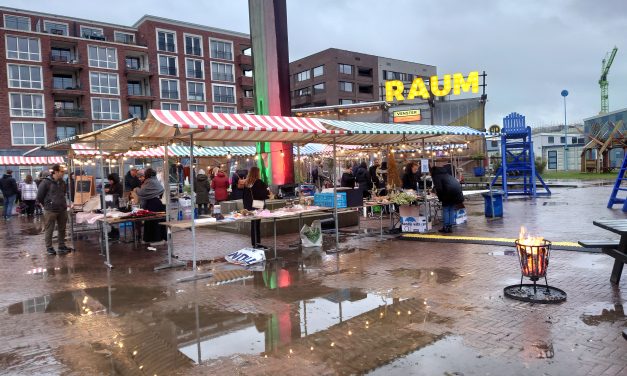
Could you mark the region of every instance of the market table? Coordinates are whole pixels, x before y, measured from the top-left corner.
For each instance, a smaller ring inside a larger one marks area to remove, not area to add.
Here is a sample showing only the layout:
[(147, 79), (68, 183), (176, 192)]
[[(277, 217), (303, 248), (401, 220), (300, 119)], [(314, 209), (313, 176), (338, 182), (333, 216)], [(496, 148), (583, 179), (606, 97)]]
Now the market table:
[(614, 244), (610, 247), (601, 247), (602, 251), (615, 259), (610, 281), (615, 284), (619, 283), (624, 265), (627, 260), (627, 220), (596, 220), (592, 223), (596, 226), (617, 234), (621, 236), (618, 244)]

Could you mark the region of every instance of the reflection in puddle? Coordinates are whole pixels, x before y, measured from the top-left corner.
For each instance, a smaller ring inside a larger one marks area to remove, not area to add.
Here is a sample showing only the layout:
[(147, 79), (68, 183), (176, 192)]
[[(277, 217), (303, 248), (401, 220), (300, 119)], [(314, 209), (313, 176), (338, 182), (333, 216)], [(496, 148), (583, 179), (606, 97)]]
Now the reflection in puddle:
[(586, 308), (584, 314), (582, 314), (581, 319), (586, 325), (593, 326), (597, 326), (603, 323), (611, 323), (623, 321), (627, 321), (627, 317), (625, 315), (624, 309), (622, 304), (616, 304), (612, 305), (604, 303), (598, 303), (600, 304), (595, 304)]
[(459, 274), (455, 273), (452, 269), (448, 268), (422, 269), (418, 269), (398, 268), (400, 269), (389, 270), (390, 274), (395, 277), (408, 277), (429, 283), (446, 283), (454, 281), (461, 277)]
[(489, 252), (488, 255), (495, 256), (515, 256), (516, 254), (515, 250), (507, 250), (503, 251), (497, 251)]

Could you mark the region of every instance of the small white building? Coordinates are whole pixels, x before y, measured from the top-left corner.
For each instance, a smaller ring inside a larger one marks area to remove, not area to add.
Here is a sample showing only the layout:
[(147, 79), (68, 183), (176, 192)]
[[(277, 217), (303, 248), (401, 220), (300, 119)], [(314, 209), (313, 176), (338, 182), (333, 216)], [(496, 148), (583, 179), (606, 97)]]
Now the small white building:
[[(564, 135), (563, 126), (539, 129), (532, 133), (532, 138), (534, 150), (534, 154), (536, 158), (541, 157), (547, 164), (546, 171), (562, 171), (566, 170), (565, 163), (568, 163), (567, 170), (572, 171), (580, 171), (581, 161), (581, 153), (586, 142), (586, 138), (577, 125), (575, 126), (570, 126), (566, 135)], [(564, 157), (565, 153), (566, 149), (566, 161)]]

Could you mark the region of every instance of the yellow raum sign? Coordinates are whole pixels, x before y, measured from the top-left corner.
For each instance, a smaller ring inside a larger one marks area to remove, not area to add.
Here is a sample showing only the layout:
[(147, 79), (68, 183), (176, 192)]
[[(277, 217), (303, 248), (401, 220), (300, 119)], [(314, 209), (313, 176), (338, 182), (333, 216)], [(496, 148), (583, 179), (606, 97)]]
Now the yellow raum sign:
[(443, 76), (442, 88), (439, 84), (439, 79), (437, 75), (430, 77), (430, 84), (431, 94), (428, 90), (422, 78), (418, 77), (414, 79), (409, 90), (406, 99), (403, 94), (405, 87), (403, 82), (399, 80), (391, 80), (385, 82), (386, 97), (386, 101), (390, 102), (396, 99), (397, 101), (410, 100), (417, 98), (428, 100), (432, 95), (438, 97), (445, 96), (451, 94), (451, 89), (454, 95), (460, 95), (462, 91), (467, 92), (478, 93), (479, 89), (479, 71), (469, 72), (467, 77), (460, 73), (456, 73), (452, 75), (448, 74)]

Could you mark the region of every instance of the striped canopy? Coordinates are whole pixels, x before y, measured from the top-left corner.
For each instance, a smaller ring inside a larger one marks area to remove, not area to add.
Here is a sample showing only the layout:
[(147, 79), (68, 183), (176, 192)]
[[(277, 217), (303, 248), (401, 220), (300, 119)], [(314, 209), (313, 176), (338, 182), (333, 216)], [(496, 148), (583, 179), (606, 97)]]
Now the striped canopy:
[(331, 136), (335, 135), (340, 136), (346, 133), (342, 130), (330, 130), (325, 128), (318, 119), (308, 118), (243, 114), (234, 114), (182, 111), (150, 110), (148, 117), (144, 123), (135, 134), (135, 138), (147, 140), (161, 140), (178, 136), (182, 138), (194, 132), (194, 141), (280, 141), (305, 143), (314, 140), (320, 135)]
[(400, 142), (407, 142), (423, 140), (427, 140), (427, 142), (453, 142), (462, 139), (466, 136), (485, 136), (483, 132), (464, 126), (454, 126), (411, 124), (359, 122), (318, 119), (328, 128), (334, 130), (339, 130), (347, 132), (349, 136), (338, 138), (338, 142), (345, 144), (394, 144)]
[[(216, 157), (225, 156), (228, 154), (235, 156), (255, 155), (255, 146), (222, 146), (210, 147), (194, 146), (194, 155), (198, 157)], [(165, 154), (165, 146), (160, 146), (143, 150), (135, 150), (124, 153), (115, 153), (119, 155), (134, 158), (163, 158)], [(71, 146), (74, 154), (81, 156), (93, 156), (101, 154), (89, 144), (76, 143)], [(177, 145), (170, 145), (168, 151), (168, 156), (183, 157), (189, 156), (189, 146)]]
[(41, 156), (35, 157), (13, 156), (0, 156), (0, 165), (11, 166), (34, 165), (46, 165), (61, 164), (65, 163), (64, 158), (60, 156)]

